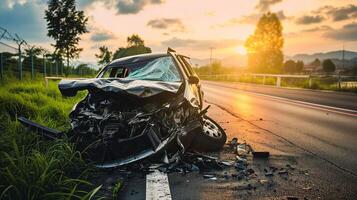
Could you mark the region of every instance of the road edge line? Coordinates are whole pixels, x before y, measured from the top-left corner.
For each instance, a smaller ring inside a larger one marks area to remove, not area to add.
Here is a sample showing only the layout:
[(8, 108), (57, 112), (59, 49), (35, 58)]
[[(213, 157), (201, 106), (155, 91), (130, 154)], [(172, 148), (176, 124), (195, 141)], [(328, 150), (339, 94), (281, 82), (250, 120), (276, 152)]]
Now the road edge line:
[(277, 137), (282, 139), (292, 145), (324, 161), (334, 166), (342, 171), (343, 171), (352, 175), (355, 177), (357, 177), (357, 173), (354, 172), (350, 170), (339, 165), (338, 164), (323, 157), (318, 155), (318, 154), (311, 151), (293, 142), (288, 139), (273, 132), (269, 130), (259, 126), (248, 120), (247, 120), (240, 116), (232, 112), (226, 108), (222, 106), (215, 103), (208, 101), (204, 101), (207, 103), (214, 105), (232, 115), (233, 116), (246, 122), (257, 128), (265, 131), (272, 134)]
[(146, 200), (159, 200), (157, 199), (164, 200), (172, 200), (170, 190), (168, 178), (168, 174), (155, 170), (154, 172), (146, 175)]

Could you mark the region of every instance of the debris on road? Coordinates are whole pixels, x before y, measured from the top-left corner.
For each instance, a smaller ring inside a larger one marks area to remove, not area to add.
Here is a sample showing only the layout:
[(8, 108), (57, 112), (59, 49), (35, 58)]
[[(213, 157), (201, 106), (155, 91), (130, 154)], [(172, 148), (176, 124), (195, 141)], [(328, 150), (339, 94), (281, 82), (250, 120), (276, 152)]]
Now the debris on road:
[(266, 171), (265, 176), (269, 177), (270, 176), (274, 176), (273, 172), (267, 172)]
[(287, 196), (286, 199), (289, 200), (299, 200), (299, 198), (294, 196)]
[(234, 137), (230, 142), (229, 144), (232, 149), (236, 149), (238, 144), (238, 138)]
[(254, 151), (252, 152), (253, 158), (265, 158), (265, 159), (269, 157), (270, 155), (270, 153), (266, 151), (260, 151), (262, 152), (258, 151)]

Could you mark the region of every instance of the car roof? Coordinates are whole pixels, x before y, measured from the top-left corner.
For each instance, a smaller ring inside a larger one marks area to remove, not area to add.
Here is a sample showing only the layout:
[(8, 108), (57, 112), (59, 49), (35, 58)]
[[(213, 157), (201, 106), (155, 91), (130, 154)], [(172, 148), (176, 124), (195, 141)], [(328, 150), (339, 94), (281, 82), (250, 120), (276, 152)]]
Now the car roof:
[(150, 53), (146, 54), (142, 54), (131, 56), (120, 58), (113, 61), (109, 64), (109, 66), (126, 64), (129, 63), (145, 61), (145, 60), (158, 58), (160, 57), (167, 56), (170, 54), (166, 53)]

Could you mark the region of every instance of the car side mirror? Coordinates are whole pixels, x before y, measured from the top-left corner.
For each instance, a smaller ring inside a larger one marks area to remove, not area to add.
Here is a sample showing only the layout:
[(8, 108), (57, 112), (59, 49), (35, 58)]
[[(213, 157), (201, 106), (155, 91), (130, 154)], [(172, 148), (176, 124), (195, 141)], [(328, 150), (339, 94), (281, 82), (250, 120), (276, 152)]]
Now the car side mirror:
[(196, 76), (189, 76), (188, 81), (189, 84), (198, 84), (199, 82), (199, 78)]

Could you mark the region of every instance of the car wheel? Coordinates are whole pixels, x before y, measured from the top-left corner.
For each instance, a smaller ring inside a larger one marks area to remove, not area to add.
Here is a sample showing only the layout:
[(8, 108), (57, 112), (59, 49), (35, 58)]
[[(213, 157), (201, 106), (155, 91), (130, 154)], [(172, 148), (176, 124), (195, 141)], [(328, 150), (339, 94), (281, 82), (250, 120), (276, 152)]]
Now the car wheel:
[(207, 116), (203, 116), (203, 131), (197, 134), (192, 144), (192, 146), (194, 150), (207, 152), (211, 151), (217, 151), (221, 150), (226, 141), (227, 137), (225, 132), (222, 127), (218, 124), (212, 119)]

